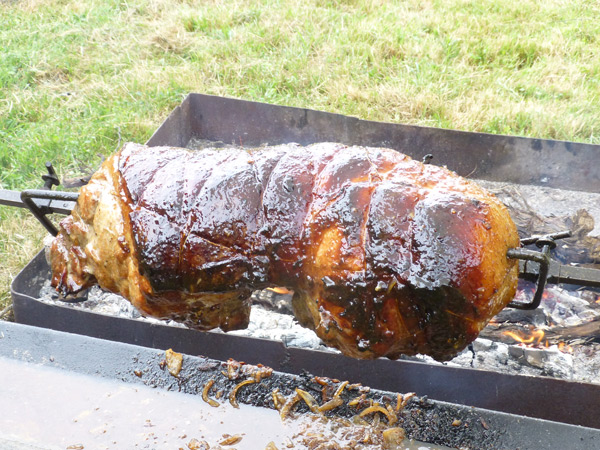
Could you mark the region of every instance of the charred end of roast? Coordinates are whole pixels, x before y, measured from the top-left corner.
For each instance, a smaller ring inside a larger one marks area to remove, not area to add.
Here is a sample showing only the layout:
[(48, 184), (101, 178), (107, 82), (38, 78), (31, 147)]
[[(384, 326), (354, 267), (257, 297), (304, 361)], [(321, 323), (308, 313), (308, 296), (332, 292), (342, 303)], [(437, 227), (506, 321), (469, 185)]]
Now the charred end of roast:
[(505, 207), (494, 197), (467, 180), (443, 168), (422, 164), (392, 150), (326, 144), (277, 146), (256, 150), (209, 150), (193, 152), (183, 149), (126, 144), (121, 151), (109, 159), (81, 192), (74, 214), (63, 221), (51, 251), (53, 285), (65, 294), (96, 283), (127, 298), (146, 315), (177, 320), (199, 329), (235, 329), (247, 326), (251, 291), (269, 286), (282, 286), (294, 291), (294, 312), (300, 323), (315, 330), (325, 342), (356, 358), (368, 358), (423, 353), (440, 360), (450, 359), (472, 341), (491, 318), (514, 297), (518, 272), (517, 261), (506, 259), (506, 250), (519, 245), (518, 235)]

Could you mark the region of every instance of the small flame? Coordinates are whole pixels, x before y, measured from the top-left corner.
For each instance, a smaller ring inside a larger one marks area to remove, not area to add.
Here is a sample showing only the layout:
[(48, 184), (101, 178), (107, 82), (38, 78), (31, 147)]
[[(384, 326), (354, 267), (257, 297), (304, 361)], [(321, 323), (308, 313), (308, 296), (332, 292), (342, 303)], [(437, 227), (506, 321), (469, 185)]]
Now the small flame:
[(520, 335), (520, 333), (516, 333), (511, 331), (504, 331), (503, 334), (512, 338), (516, 341), (520, 343), (528, 345), (533, 344), (540, 344), (545, 335), (544, 330), (536, 329), (531, 332), (528, 336), (524, 335)]
[(274, 292), (278, 294), (293, 294), (293, 291), (288, 290), (287, 288), (281, 287), (270, 287), (265, 289)]
[(557, 345), (559, 351), (566, 353), (572, 354), (574, 351), (573, 347), (572, 347), (564, 342), (559, 342)]

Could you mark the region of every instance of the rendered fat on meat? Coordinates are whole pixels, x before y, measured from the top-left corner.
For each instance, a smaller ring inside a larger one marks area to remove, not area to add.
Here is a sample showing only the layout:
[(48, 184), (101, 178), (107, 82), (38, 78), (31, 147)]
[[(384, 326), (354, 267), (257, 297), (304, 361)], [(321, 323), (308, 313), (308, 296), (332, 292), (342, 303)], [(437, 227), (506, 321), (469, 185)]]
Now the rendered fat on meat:
[(218, 327), (226, 331), (247, 327), (252, 291), (276, 285), (293, 291), (294, 314), (300, 323), (314, 330), (324, 342), (355, 358), (427, 354), (439, 360), (449, 360), (473, 341), (481, 330), (515, 295), (518, 273), (517, 261), (506, 258), (507, 249), (520, 246), (517, 231), (504, 205), (478, 185), (442, 167), (422, 164), (394, 150), (323, 143), (303, 147), (293, 144), (255, 149), (209, 149), (198, 151), (167, 147), (150, 147), (129, 143), (108, 159), (82, 190), (72, 215), (64, 219), (50, 250), (53, 285), (65, 296), (95, 284), (128, 298), (144, 315), (179, 321), (195, 329), (207, 330)]

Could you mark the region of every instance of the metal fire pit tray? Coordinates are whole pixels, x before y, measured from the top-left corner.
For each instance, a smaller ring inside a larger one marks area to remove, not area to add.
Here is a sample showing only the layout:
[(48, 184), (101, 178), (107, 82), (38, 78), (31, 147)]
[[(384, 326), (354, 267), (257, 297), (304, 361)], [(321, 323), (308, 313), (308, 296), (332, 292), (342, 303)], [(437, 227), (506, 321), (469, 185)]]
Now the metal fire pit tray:
[[(173, 390), (189, 394), (199, 395), (208, 381), (218, 379), (219, 387), (227, 390), (240, 381), (229, 381), (220, 374), (224, 368), (222, 362), (203, 357), (184, 355), (182, 370), (175, 379), (161, 363), (165, 358), (165, 352), (152, 349), (6, 322), (0, 322), (0, 368), (3, 358), (26, 362), (30, 367), (48, 366), (97, 378), (103, 378), (136, 385), (142, 384), (167, 391)], [(409, 402), (400, 417), (401, 425), (406, 429), (408, 437), (430, 443), (477, 450), (500, 449), (540, 450), (561, 448), (573, 450), (598, 448), (600, 444), (600, 430), (528, 418), (420, 398)], [(315, 385), (310, 376), (297, 376), (275, 371), (271, 376), (264, 378), (259, 382), (246, 386), (237, 396), (237, 402), (259, 407), (272, 407), (271, 392), (277, 387), (285, 396), (299, 386), (305, 389)], [(395, 398), (394, 393), (371, 390), (367, 396), (374, 399)], [(341, 409), (340, 416), (345, 416), (351, 412)], [(461, 426), (457, 427), (455, 420), (460, 420)]]
[[(600, 403), (600, 386), (540, 377), (528, 377), (404, 361), (377, 360), (359, 361), (336, 354), (285, 347), (281, 342), (189, 330), (113, 317), (43, 303), (37, 300), (43, 283), (49, 279), (49, 268), (41, 252), (15, 278), (11, 287), (16, 322), (155, 348), (172, 348), (191, 355), (202, 355), (220, 360), (233, 358), (256, 364), (262, 363), (281, 371), (297, 374), (307, 371), (315, 375), (352, 380), (375, 388), (393, 392), (413, 391), (437, 400), (589, 427), (600, 428), (600, 415), (590, 414)], [(171, 114), (148, 141), (151, 146), (166, 145), (186, 147), (193, 138), (252, 146), (293, 142), (305, 145), (315, 142), (332, 141), (355, 145), (368, 145), (398, 149), (418, 160), (432, 153), (435, 164), (444, 165), (464, 176), (488, 180), (540, 185), (554, 188), (600, 192), (600, 172), (591, 164), (600, 152), (600, 146), (585, 144), (474, 133), (366, 121), (330, 113), (196, 94), (190, 94)]]
[(353, 117), (301, 108), (297, 108), (190, 93), (157, 130), (147, 143), (150, 147), (164, 145), (186, 147), (192, 138), (197, 138), (250, 147), (266, 144), (273, 145), (293, 142), (303, 145), (319, 142), (338, 142), (343, 144), (393, 148), (419, 160), (430, 153), (433, 157), (431, 163), (445, 166), (462, 176), (483, 180), (500, 181), (600, 193), (600, 172), (594, 163), (600, 154), (600, 145), (477, 133), (361, 120)]

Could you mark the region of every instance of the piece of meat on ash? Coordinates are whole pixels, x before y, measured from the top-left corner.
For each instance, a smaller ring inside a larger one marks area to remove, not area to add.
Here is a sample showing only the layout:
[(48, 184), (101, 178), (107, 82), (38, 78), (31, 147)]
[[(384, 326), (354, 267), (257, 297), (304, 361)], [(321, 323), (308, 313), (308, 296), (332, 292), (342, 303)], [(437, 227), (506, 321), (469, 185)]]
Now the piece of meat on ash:
[(303, 147), (293, 144), (251, 150), (231, 149), (193, 151), (164, 147), (149, 147), (129, 143), (108, 159), (81, 192), (73, 214), (62, 221), (50, 251), (53, 285), (65, 296), (96, 283), (129, 299), (145, 315), (179, 321), (197, 329), (238, 329), (247, 326), (252, 290), (278, 285), (294, 291), (293, 305), (296, 318), (341, 352), (359, 359), (422, 353), (443, 361), (453, 357), (476, 337), (485, 324), (514, 297), (518, 273), (517, 261), (506, 258), (507, 249), (520, 246), (517, 231), (505, 207), (495, 197), (469, 181), (444, 168), (421, 163), (393, 150), (324, 143)]

